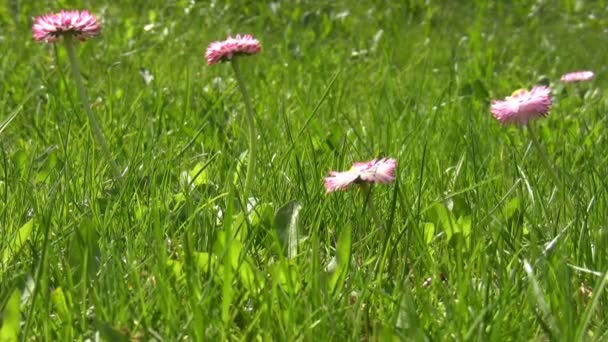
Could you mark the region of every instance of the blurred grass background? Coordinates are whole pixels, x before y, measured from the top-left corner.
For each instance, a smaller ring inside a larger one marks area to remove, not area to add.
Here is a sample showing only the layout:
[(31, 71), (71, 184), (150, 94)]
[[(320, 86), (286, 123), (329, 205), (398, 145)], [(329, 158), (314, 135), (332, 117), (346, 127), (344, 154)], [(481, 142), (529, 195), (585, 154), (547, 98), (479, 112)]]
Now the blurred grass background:
[[(561, 1), (333, 1), (83, 1), (35, 2), (10, 0), (0, 6), (0, 152), (0, 305), (3, 310), (1, 336), (26, 340), (71, 340), (75, 339), (136, 340), (605, 340), (607, 248), (606, 143), (606, 1)], [(66, 8), (88, 9), (102, 21), (102, 35), (78, 45), (81, 66), (96, 114), (100, 117), (116, 161), (127, 171), (119, 188), (110, 182), (110, 170), (94, 145), (76, 95), (63, 46), (35, 43), (30, 35), (34, 16)], [(251, 33), (262, 42), (263, 52), (241, 62), (256, 110), (261, 154), (254, 191), (256, 208), (248, 211), (239, 195), (247, 146), (243, 103), (228, 65), (205, 66), (204, 53), (208, 43), (239, 33)], [(537, 84), (551, 84), (555, 100), (549, 117), (533, 124), (562, 182), (554, 183), (524, 129), (502, 126), (489, 114), (490, 101)], [(373, 189), (374, 214), (365, 205), (365, 192), (357, 189), (325, 196), (322, 179), (329, 170), (347, 169), (353, 161), (390, 156), (399, 159), (397, 184)], [(299, 224), (303, 238), (296, 258), (287, 259), (277, 246), (275, 212), (294, 199), (300, 205)], [(562, 73), (582, 69), (596, 72), (594, 82), (567, 86), (558, 82)], [(326, 267), (335, 255), (341, 256), (333, 274)]]

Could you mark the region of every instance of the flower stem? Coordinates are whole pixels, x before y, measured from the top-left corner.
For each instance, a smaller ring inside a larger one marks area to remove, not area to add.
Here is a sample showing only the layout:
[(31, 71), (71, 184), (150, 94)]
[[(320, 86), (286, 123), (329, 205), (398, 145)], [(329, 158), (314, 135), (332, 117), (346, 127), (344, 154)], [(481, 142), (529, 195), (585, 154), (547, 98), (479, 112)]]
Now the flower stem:
[(252, 182), (254, 177), (257, 154), (257, 136), (254, 118), (255, 118), (254, 113), (249, 96), (240, 72), (238, 61), (238, 57), (231, 59), (231, 64), (236, 76), (237, 83), (243, 97), (247, 113), (246, 118), (248, 126), (249, 142), (249, 148), (247, 169), (244, 190), (246, 204), (248, 203), (248, 199), (251, 189)]
[(541, 156), (541, 158), (545, 167), (551, 175), (556, 183), (556, 185), (560, 185), (561, 181), (558, 175), (548, 158), (548, 153), (544, 148), (539, 142), (530, 124), (527, 125), (528, 132), (531, 138), (533, 144)]
[(374, 273), (379, 281), (384, 268), (388, 249), (387, 240), (389, 237), (388, 233), (381, 225), (381, 221), (377, 211), (373, 202), (373, 184), (364, 184), (361, 186), (365, 193), (365, 202), (363, 206), (363, 210), (371, 212), (373, 224), (377, 227), (378, 230), (383, 232), (385, 242), (381, 248), (382, 254), (378, 257), (374, 266)]
[(79, 96), (81, 103), (87, 114), (91, 130), (96, 141), (106, 158), (110, 164), (115, 180), (121, 179), (119, 169), (112, 156), (98, 120), (92, 111), (91, 108), (86, 90), (84, 86), (78, 63), (74, 46), (73, 38), (69, 35), (65, 35), (64, 40), (68, 55), (72, 68), (72, 74), (77, 86)]
[(381, 225), (381, 222), (373, 202), (373, 184), (362, 184), (361, 186), (365, 193), (365, 202), (363, 208), (364, 212), (366, 210), (370, 211), (375, 224), (379, 226)]

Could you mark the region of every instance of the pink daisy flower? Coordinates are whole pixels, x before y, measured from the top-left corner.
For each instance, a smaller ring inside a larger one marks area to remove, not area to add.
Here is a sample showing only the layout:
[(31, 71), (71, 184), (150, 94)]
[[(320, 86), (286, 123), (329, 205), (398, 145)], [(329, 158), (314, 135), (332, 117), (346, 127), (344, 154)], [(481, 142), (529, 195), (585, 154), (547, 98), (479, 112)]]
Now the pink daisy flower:
[(209, 44), (205, 55), (208, 65), (212, 65), (221, 62), (231, 60), (233, 56), (244, 55), (254, 55), (261, 51), (261, 46), (258, 40), (251, 35), (243, 35), (237, 34), (235, 38), (228, 36), (226, 40), (222, 41), (216, 41)]
[(77, 10), (62, 10), (58, 13), (51, 13), (36, 17), (32, 29), (33, 33), (33, 37), (36, 41), (53, 42), (60, 40), (65, 34), (70, 34), (77, 39), (83, 41), (98, 34), (100, 30), (100, 25), (96, 17), (85, 10), (81, 11)]
[(525, 89), (516, 90), (512, 95), (507, 97), (503, 100), (493, 100), (491, 104), (491, 112), (495, 118), (504, 124), (518, 123), (525, 126), (531, 118), (532, 119), (546, 116), (552, 103), (550, 92), (550, 88), (545, 86), (534, 86), (530, 92)]
[(384, 158), (379, 160), (375, 159), (371, 161), (367, 162), (354, 163), (350, 170), (342, 172), (330, 171), (329, 176), (324, 178), (325, 186), (327, 193), (328, 193), (338, 190), (343, 190), (352, 184), (363, 183), (361, 182), (374, 183), (382, 183), (386, 184), (395, 180), (395, 170), (397, 163), (396, 159), (388, 158)]
[(560, 80), (565, 83), (569, 83), (585, 81), (589, 81), (593, 79), (595, 74), (591, 71), (576, 71), (578, 72), (573, 72), (565, 74), (561, 76)]

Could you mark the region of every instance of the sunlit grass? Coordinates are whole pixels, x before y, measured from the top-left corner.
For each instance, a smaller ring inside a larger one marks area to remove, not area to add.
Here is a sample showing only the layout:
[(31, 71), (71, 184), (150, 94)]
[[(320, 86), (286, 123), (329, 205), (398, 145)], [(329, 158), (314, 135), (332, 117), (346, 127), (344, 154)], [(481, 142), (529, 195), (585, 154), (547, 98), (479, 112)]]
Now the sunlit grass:
[[(0, 106), (0, 306), (3, 310), (1, 336), (29, 340), (70, 340), (83, 338), (162, 340), (391, 340), (604, 340), (605, 336), (608, 206), (606, 171), (608, 166), (607, 123), (605, 4), (568, 1), (516, 5), (482, 1), (436, 2), (312, 1), (263, 3), (132, 1), (119, 6), (114, 2), (61, 2), (65, 8), (88, 8), (103, 20), (102, 35), (76, 46), (86, 88), (117, 165), (127, 169), (120, 183), (112, 182), (112, 171), (90, 133), (63, 50), (31, 39), (31, 17), (61, 8), (11, 0), (0, 7)], [(243, 199), (248, 145), (244, 106), (230, 67), (206, 67), (204, 57), (206, 44), (235, 33), (251, 33), (262, 42), (262, 52), (241, 62), (241, 72), (252, 98), (258, 135), (256, 180), (249, 192), (256, 206)], [(490, 114), (490, 101), (537, 84), (551, 84), (554, 103), (547, 118), (534, 121), (534, 133), (560, 180), (554, 179), (526, 130), (498, 123)], [(375, 214), (366, 207), (367, 190), (359, 187), (326, 195), (323, 180), (330, 170), (347, 170), (353, 162), (383, 157), (398, 159), (395, 183), (371, 187)], [(563, 72), (592, 69), (597, 77), (591, 82), (565, 86), (558, 81)]]

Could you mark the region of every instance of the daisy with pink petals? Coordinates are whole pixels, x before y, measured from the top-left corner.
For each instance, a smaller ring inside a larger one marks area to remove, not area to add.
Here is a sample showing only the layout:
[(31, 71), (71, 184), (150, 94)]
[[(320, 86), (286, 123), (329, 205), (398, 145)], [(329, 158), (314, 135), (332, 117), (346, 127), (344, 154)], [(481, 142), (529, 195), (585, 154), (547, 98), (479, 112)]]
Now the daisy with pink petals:
[(326, 192), (329, 193), (338, 190), (344, 190), (352, 184), (365, 183), (381, 183), (386, 184), (395, 181), (395, 171), (397, 164), (397, 160), (390, 158), (383, 158), (379, 160), (375, 159), (371, 161), (367, 162), (354, 163), (350, 170), (342, 172), (335, 171), (331, 171), (328, 177), (324, 177)]
[(114, 178), (117, 180), (122, 176), (113, 158), (99, 122), (92, 110), (88, 99), (88, 95), (80, 72), (75, 48), (74, 39), (84, 41), (88, 38), (98, 35), (100, 30), (100, 25), (96, 17), (86, 10), (81, 11), (77, 10), (61, 10), (60, 12), (47, 14), (36, 17), (32, 26), (33, 38), (37, 41), (52, 43), (62, 40), (66, 48), (69, 61), (72, 67), (72, 73), (82, 106), (88, 116), (90, 129), (98, 146), (102, 151), (111, 167), (114, 174)]
[(385, 184), (395, 181), (395, 169), (397, 164), (396, 159), (384, 158), (380, 160), (375, 159), (366, 164), (363, 171), (361, 171), (360, 177), (362, 181), (373, 183), (381, 183)]
[(96, 17), (85, 10), (81, 11), (77, 10), (62, 10), (58, 13), (51, 13), (36, 17), (32, 28), (33, 32), (33, 36), (36, 41), (53, 42), (60, 40), (65, 35), (69, 34), (79, 40), (83, 41), (90, 37), (97, 36), (100, 30), (100, 26)]
[(258, 40), (251, 35), (243, 35), (237, 34), (235, 38), (228, 36), (226, 40), (213, 42), (207, 48), (205, 56), (209, 66), (220, 62), (231, 60), (234, 56), (243, 55), (254, 55), (261, 51), (261, 46)]
[(531, 91), (524, 89), (517, 90), (512, 95), (507, 97), (503, 100), (493, 100), (491, 104), (491, 112), (496, 119), (504, 124), (516, 124), (527, 125), (529, 120), (546, 116), (552, 103), (550, 88), (545, 86), (534, 86)]
[(261, 47), (260, 42), (251, 35), (243, 35), (237, 34), (234, 38), (229, 35), (225, 41), (216, 41), (209, 44), (206, 50), (205, 57), (208, 65), (211, 65), (226, 61), (229, 61), (234, 71), (238, 87), (242, 94), (246, 111), (246, 118), (248, 126), (249, 143), (248, 160), (246, 175), (243, 194), (246, 201), (253, 183), (256, 164), (258, 142), (255, 124), (255, 113), (248, 94), (240, 69), (238, 56), (254, 55), (261, 51)]
[(338, 190), (345, 190), (349, 186), (354, 183), (358, 181), (360, 176), (358, 172), (351, 170), (346, 171), (342, 172), (334, 171), (329, 171), (329, 176), (324, 178), (325, 185), (327, 193), (332, 192)]
[(551, 89), (546, 86), (535, 86), (529, 91), (525, 89), (518, 90), (503, 100), (493, 100), (491, 104), (491, 112), (496, 119), (504, 124), (519, 124), (526, 129), (534, 147), (538, 150), (545, 167), (551, 174), (556, 181), (556, 185), (560, 183), (560, 179), (548, 158), (548, 154), (537, 138), (533, 128), (529, 121), (532, 119), (543, 117), (547, 115), (552, 104)]
[(591, 71), (575, 71), (577, 72), (573, 72), (565, 74), (561, 76), (560, 80), (565, 83), (573, 83), (578, 82), (589, 81), (593, 79), (595, 74)]

